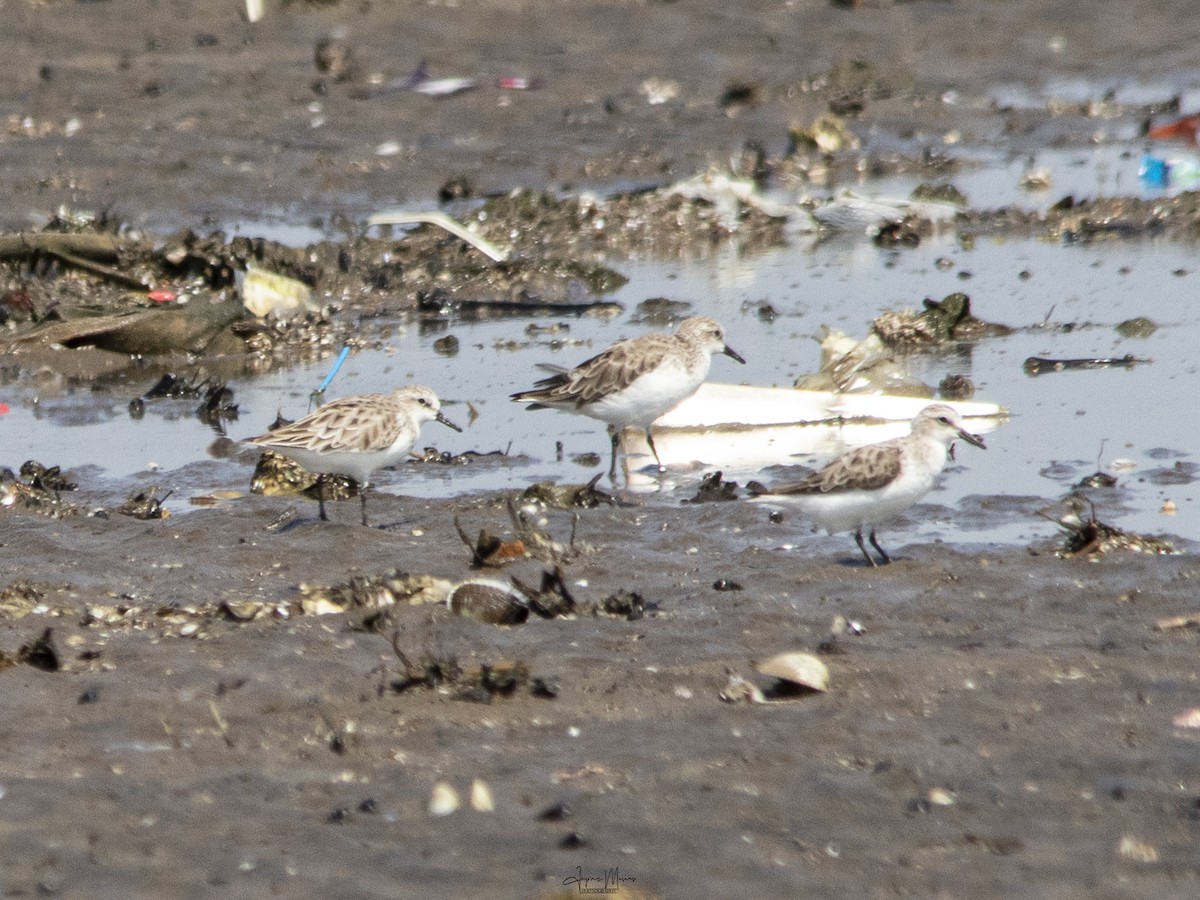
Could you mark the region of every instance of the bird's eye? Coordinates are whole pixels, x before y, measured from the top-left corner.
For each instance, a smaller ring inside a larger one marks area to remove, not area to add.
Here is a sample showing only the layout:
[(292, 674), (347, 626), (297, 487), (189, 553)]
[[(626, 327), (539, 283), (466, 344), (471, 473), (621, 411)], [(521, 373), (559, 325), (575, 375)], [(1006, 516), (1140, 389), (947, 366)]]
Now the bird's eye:
[(421, 405), (430, 406), (428, 399), (423, 397), (419, 397), (418, 401)]
[(939, 421), (947, 425), (952, 425), (952, 423), (947, 416), (940, 416)]

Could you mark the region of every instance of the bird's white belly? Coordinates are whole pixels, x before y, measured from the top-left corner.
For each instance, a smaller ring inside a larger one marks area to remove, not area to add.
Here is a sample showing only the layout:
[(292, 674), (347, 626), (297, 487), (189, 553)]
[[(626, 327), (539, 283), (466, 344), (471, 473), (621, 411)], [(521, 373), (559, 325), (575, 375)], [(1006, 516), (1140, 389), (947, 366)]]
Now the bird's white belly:
[(826, 494), (803, 495), (789, 498), (820, 527), (832, 533), (876, 526), (894, 518), (926, 495), (933, 486), (933, 475), (902, 475), (884, 488), (872, 491), (852, 490)]
[(609, 423), (617, 427), (635, 426), (645, 427), (695, 392), (707, 375), (707, 368), (699, 365), (690, 373), (683, 365), (664, 365), (642, 375), (621, 391), (596, 400), (578, 409), (580, 413)]
[(274, 447), (273, 449), (293, 460), (309, 472), (350, 476), (358, 483), (369, 482), (371, 473), (380, 468), (394, 464), (404, 459), (412, 447), (401, 444), (378, 451), (335, 451), (321, 452), (295, 447)]

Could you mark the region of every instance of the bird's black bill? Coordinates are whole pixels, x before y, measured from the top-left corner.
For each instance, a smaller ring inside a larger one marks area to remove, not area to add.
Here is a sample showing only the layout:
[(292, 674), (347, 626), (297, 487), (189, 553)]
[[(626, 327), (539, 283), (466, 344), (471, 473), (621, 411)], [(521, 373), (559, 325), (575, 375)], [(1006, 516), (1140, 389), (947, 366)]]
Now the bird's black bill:
[(982, 449), (987, 449), (984, 440), (979, 436), (960, 429), (959, 432), (960, 437), (973, 445)]
[(454, 423), (440, 412), (436, 416), (436, 421), (458, 432), (462, 431), (461, 427)]
[(730, 357), (740, 363), (745, 364), (745, 359), (728, 345), (725, 345), (723, 349), (723, 354)]

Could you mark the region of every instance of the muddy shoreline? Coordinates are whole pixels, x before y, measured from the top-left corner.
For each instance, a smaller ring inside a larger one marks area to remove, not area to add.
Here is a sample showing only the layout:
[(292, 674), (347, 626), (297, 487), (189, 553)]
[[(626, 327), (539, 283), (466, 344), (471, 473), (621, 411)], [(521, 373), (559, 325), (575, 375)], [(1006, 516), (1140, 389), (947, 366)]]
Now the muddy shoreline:
[[(748, 503), (582, 510), (577, 535), (584, 552), (563, 567), (576, 599), (596, 601), (615, 590), (637, 590), (648, 606), (639, 620), (587, 615), (504, 628), (452, 616), (443, 605), (397, 606), (381, 634), (371, 608), (324, 616), (296, 614), (298, 586), (398, 569), (456, 580), (474, 575), (451, 521), (503, 531), (502, 496), (429, 502), (379, 494), (379, 515), (398, 524), (382, 530), (307, 518), (278, 535), (263, 531), (282, 501), (263, 497), (166, 521), (24, 518), (5, 537), (6, 578), (31, 581), (40, 592), (36, 614), (3, 622), (5, 652), (50, 626), (63, 668), (51, 673), (22, 664), (5, 672), (16, 714), (6, 736), (5, 810), (22, 831), (7, 838), (6, 888), (77, 896), (103, 891), (223, 890), (388, 896), (397, 881), (436, 896), (459, 896), (479, 883), (504, 896), (555, 894), (578, 867), (619, 867), (647, 896), (718, 896), (750, 881), (773, 890), (842, 893), (876, 882), (893, 891), (1084, 896), (1170, 892), (1197, 878), (1192, 845), (1198, 799), (1190, 774), (1196, 739), (1171, 723), (1190, 703), (1196, 631), (1154, 624), (1194, 610), (1195, 558), (1122, 555), (1091, 563), (1018, 548), (963, 554), (943, 546), (894, 544), (896, 564), (868, 570), (849, 540), (808, 537), (798, 523), (771, 525)], [(764, 707), (719, 700), (730, 670), (765, 683), (750, 663), (783, 649), (822, 653), (833, 675), (830, 693)], [(553, 688), (552, 698), (521, 686), (510, 696), (394, 686), (404, 673), (391, 639), (413, 659), (435, 657), (465, 666), (519, 661)], [(463, 797), (461, 810), (437, 819), (426, 810), (435, 783), (447, 782)], [(248, 622), (232, 621), (222, 605), (261, 600), (275, 611)], [(473, 811), (465, 799), (476, 777), (491, 789), (495, 812)], [(545, 564), (529, 560), (491, 576), (535, 583)], [(863, 634), (830, 634), (838, 617), (856, 622)]]

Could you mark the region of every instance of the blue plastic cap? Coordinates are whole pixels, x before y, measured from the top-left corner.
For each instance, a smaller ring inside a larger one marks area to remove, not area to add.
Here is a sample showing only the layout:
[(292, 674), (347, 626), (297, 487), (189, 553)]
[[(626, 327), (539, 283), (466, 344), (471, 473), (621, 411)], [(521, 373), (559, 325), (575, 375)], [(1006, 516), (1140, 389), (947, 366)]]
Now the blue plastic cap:
[(1169, 174), (1169, 166), (1165, 160), (1147, 154), (1142, 157), (1139, 166), (1139, 178), (1144, 187), (1151, 188), (1165, 188), (1168, 182)]

